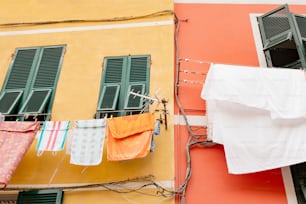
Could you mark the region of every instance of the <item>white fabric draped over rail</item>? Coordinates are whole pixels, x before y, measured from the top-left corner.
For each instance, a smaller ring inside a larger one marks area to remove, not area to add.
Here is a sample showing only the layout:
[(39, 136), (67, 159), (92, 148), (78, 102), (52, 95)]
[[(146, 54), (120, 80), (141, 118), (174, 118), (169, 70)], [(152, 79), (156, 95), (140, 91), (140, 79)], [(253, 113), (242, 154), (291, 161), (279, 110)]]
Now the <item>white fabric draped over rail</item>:
[(224, 145), (225, 153), (229, 172), (234, 174), (251, 173), (290, 165), (306, 161), (306, 139), (305, 135), (306, 129), (306, 84), (304, 71), (291, 69), (280, 68), (264, 68), (240, 66), (217, 64), (213, 64), (210, 69), (202, 90), (201, 97), (206, 100), (207, 106), (208, 126), (209, 136), (213, 141)]

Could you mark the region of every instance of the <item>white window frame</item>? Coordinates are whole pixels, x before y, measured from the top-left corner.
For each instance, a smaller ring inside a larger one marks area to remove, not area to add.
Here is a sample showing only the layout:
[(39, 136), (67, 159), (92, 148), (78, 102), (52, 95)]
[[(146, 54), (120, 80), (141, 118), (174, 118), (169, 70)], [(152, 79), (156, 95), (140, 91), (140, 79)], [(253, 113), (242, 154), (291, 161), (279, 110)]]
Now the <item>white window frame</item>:
[[(250, 20), (253, 34), (258, 58), (259, 66), (262, 67), (267, 67), (267, 65), (265, 57), (263, 50), (263, 46), (262, 44), (260, 32), (257, 20), (257, 17), (263, 15), (263, 13), (259, 14), (252, 14), (251, 12), (250, 16)], [(297, 198), (296, 195), (292, 176), (291, 171), (289, 166), (285, 167), (282, 167), (281, 170), (284, 186), (288, 204), (298, 204)]]

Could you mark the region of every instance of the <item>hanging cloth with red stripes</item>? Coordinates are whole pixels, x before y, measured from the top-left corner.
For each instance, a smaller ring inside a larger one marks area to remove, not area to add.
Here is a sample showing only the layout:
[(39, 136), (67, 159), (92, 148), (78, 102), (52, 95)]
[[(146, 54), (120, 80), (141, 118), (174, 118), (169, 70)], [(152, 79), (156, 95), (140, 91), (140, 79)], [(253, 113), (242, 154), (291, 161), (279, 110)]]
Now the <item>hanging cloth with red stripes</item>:
[(70, 124), (70, 121), (48, 121), (44, 122), (41, 130), (37, 134), (38, 142), (36, 148), (38, 152), (38, 156), (43, 155), (41, 154), (45, 151), (51, 151), (54, 153), (58, 151), (62, 151), (64, 148), (65, 143)]

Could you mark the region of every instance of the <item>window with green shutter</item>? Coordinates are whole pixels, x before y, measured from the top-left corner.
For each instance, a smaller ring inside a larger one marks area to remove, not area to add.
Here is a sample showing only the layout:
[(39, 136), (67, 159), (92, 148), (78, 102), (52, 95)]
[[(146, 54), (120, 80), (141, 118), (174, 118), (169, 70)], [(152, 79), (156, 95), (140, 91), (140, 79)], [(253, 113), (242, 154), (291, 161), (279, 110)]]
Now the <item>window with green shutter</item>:
[(17, 200), (17, 204), (61, 204), (63, 200), (63, 196), (64, 194), (62, 190), (37, 190), (33, 191), (27, 191), (19, 192)]
[(143, 56), (127, 56), (109, 57), (105, 57), (104, 62), (104, 69), (102, 75), (99, 99), (96, 117), (103, 117), (107, 114), (109, 116), (119, 116), (129, 114), (135, 114), (140, 112), (144, 108), (143, 100), (141, 97), (135, 96), (128, 94), (132, 91), (139, 94), (147, 94), (149, 93), (150, 55), (145, 55)]
[(62, 46), (50, 46), (26, 48), (17, 48), (2, 88), (0, 96), (0, 112), (6, 116), (6, 120), (19, 118), (24, 119), (24, 115), (34, 115), (38, 117), (38, 120), (49, 120), (58, 79), (61, 67), (65, 46), (61, 45)]
[(306, 69), (305, 47), (306, 43), (306, 20), (305, 16), (297, 15), (290, 12), (287, 4), (286, 4), (258, 17), (259, 28), (262, 40), (264, 54), (265, 54), (267, 65), (270, 67), (299, 68), (303, 68)]

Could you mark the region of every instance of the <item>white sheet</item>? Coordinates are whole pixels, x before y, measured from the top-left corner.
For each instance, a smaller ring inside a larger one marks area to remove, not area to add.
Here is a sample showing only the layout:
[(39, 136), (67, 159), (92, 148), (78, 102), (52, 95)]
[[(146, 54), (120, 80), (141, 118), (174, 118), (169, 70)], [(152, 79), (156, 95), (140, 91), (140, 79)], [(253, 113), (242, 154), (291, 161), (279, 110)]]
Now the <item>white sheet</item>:
[[(239, 174), (256, 172), (290, 165), (306, 161), (306, 139), (305, 134), (306, 130), (305, 103), (306, 90), (304, 74), (300, 70), (253, 68), (228, 65), (213, 65), (210, 69), (200, 97), (206, 99), (207, 105), (208, 126), (209, 136), (213, 141), (224, 145), (226, 159), (229, 173)], [(288, 93), (288, 99), (285, 97)]]
[(271, 112), (271, 118), (295, 118), (306, 117), (306, 85), (304, 71), (292, 69), (278, 68), (262, 68), (217, 64), (213, 64), (210, 68), (202, 90), (201, 97), (207, 100), (218, 100), (238, 103), (244, 105), (251, 107), (267, 110)]

